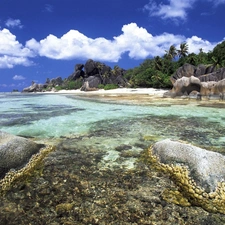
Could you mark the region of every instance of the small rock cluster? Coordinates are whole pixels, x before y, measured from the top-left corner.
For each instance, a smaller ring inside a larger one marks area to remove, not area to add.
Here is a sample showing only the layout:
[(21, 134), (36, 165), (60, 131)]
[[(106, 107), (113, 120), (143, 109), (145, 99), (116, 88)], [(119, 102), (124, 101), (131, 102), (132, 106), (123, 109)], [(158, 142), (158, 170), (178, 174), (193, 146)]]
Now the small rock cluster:
[(55, 78), (51, 79), (47, 78), (45, 84), (38, 84), (33, 81), (30, 87), (24, 88), (22, 92), (33, 92), (56, 91), (57, 86), (61, 86), (63, 89), (67, 89), (67, 84), (72, 81), (79, 81), (82, 83), (81, 88), (82, 91), (89, 91), (96, 90), (100, 84), (104, 85), (111, 84), (117, 85), (119, 87), (125, 87), (129, 85), (127, 81), (124, 76), (126, 71), (116, 65), (113, 69), (103, 63), (88, 59), (85, 64), (76, 64), (74, 71), (71, 75), (64, 79), (60, 77)]

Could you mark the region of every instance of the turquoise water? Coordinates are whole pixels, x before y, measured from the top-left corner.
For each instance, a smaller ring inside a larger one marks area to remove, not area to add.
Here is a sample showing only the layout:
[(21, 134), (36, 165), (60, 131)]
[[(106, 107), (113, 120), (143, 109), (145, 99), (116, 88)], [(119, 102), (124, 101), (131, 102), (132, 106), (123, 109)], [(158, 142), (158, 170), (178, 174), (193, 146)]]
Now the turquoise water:
[(89, 100), (72, 95), (40, 94), (0, 94), (0, 129), (13, 134), (29, 137), (39, 142), (55, 144), (56, 150), (46, 157), (41, 168), (41, 175), (35, 174), (28, 182), (20, 181), (4, 196), (0, 196), (0, 221), (4, 224), (92, 224), (192, 224), (224, 224), (225, 215), (208, 213), (199, 207), (182, 207), (163, 200), (162, 193), (165, 189), (173, 190), (177, 188), (167, 176), (154, 170), (151, 166), (146, 166), (138, 160), (142, 151), (159, 140), (167, 138), (177, 139), (223, 153), (225, 148), (225, 113), (224, 102), (200, 102), (193, 100), (180, 100), (162, 99), (152, 100), (146, 105), (122, 104), (107, 102), (100, 102), (93, 98)]
[(178, 103), (158, 100), (149, 105), (116, 104), (83, 99), (71, 95), (41, 94), (2, 94), (0, 96), (0, 129), (4, 131), (18, 135), (30, 137), (34, 137), (38, 139), (46, 139), (84, 135), (102, 129), (107, 132), (111, 132), (128, 139), (150, 136), (154, 136), (158, 139), (170, 138), (179, 139), (205, 146), (215, 146), (220, 147), (225, 145), (225, 136), (224, 132), (225, 124), (225, 110), (224, 105), (217, 106), (212, 104), (211, 106), (200, 105), (198, 101), (191, 101), (185, 100)]

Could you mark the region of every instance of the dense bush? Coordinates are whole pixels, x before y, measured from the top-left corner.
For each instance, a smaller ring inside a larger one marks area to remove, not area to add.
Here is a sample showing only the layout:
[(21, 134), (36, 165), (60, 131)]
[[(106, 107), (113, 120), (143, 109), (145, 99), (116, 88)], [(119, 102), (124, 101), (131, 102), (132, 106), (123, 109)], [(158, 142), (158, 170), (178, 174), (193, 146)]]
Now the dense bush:
[(110, 84), (102, 85), (104, 84), (99, 84), (98, 87), (100, 89), (109, 90), (113, 89), (117, 89), (118, 87), (118, 85), (114, 84)]
[(74, 81), (70, 81), (66, 82), (63, 88), (66, 89), (71, 90), (76, 89), (80, 89), (82, 86), (82, 82), (83, 84), (82, 79), (78, 79)]
[(107, 84), (104, 86), (104, 90), (117, 89), (118, 87), (118, 85), (114, 84)]
[(104, 89), (105, 84), (104, 86), (104, 84), (99, 84), (98, 87), (98, 89)]
[(225, 65), (225, 41), (215, 47), (212, 52), (206, 53), (201, 49), (199, 50), (199, 54), (192, 53), (188, 54), (188, 47), (187, 43), (182, 43), (178, 50), (172, 45), (163, 57), (157, 56), (151, 59), (146, 59), (140, 66), (130, 69), (126, 71), (125, 77), (129, 82), (132, 87), (143, 87), (166, 88), (171, 88), (172, 84), (170, 78), (177, 69), (187, 63), (191, 64), (195, 66), (202, 64), (209, 66), (213, 66), (217, 68), (224, 67)]

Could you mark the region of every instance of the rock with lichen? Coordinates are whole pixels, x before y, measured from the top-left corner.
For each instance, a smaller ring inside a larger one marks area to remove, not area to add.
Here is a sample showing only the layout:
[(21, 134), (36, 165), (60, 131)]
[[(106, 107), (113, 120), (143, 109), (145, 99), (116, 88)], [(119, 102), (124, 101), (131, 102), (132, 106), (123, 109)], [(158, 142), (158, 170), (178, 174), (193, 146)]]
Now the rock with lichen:
[(25, 138), (16, 136), (2, 131), (0, 131), (0, 178), (4, 176), (6, 172), (7, 172), (11, 169), (18, 169), (28, 162), (32, 155), (38, 152), (43, 145), (42, 144), (38, 144), (32, 141)]
[(192, 145), (166, 139), (167, 140), (160, 141), (155, 144), (152, 149), (153, 154), (156, 155), (161, 163), (168, 164), (187, 166), (190, 172), (190, 176), (195, 180), (196, 184), (203, 188), (207, 191), (215, 191), (217, 186), (218, 182), (221, 182), (225, 180), (225, 156), (218, 153), (206, 150)]

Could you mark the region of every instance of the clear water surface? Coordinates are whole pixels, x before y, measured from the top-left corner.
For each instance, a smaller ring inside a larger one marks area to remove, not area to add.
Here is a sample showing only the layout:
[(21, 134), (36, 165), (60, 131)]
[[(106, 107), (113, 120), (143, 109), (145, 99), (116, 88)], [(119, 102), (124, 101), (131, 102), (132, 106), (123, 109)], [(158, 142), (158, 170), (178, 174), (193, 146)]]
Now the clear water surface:
[(0, 93), (0, 129), (13, 134), (41, 139), (68, 137), (72, 135), (83, 135), (92, 132), (98, 131), (104, 129), (108, 132), (116, 133), (124, 138), (142, 138), (149, 139), (154, 136), (156, 139), (173, 138), (193, 142), (200, 145), (221, 147), (225, 146), (225, 136), (224, 132), (225, 124), (225, 108), (213, 105), (210, 107), (201, 106), (195, 101), (191, 101), (186, 104), (178, 104), (170, 103), (169, 98), (167, 102), (158, 100), (150, 105), (144, 105), (118, 104), (82, 99), (69, 96), (71, 95), (43, 94), (8, 94)]

